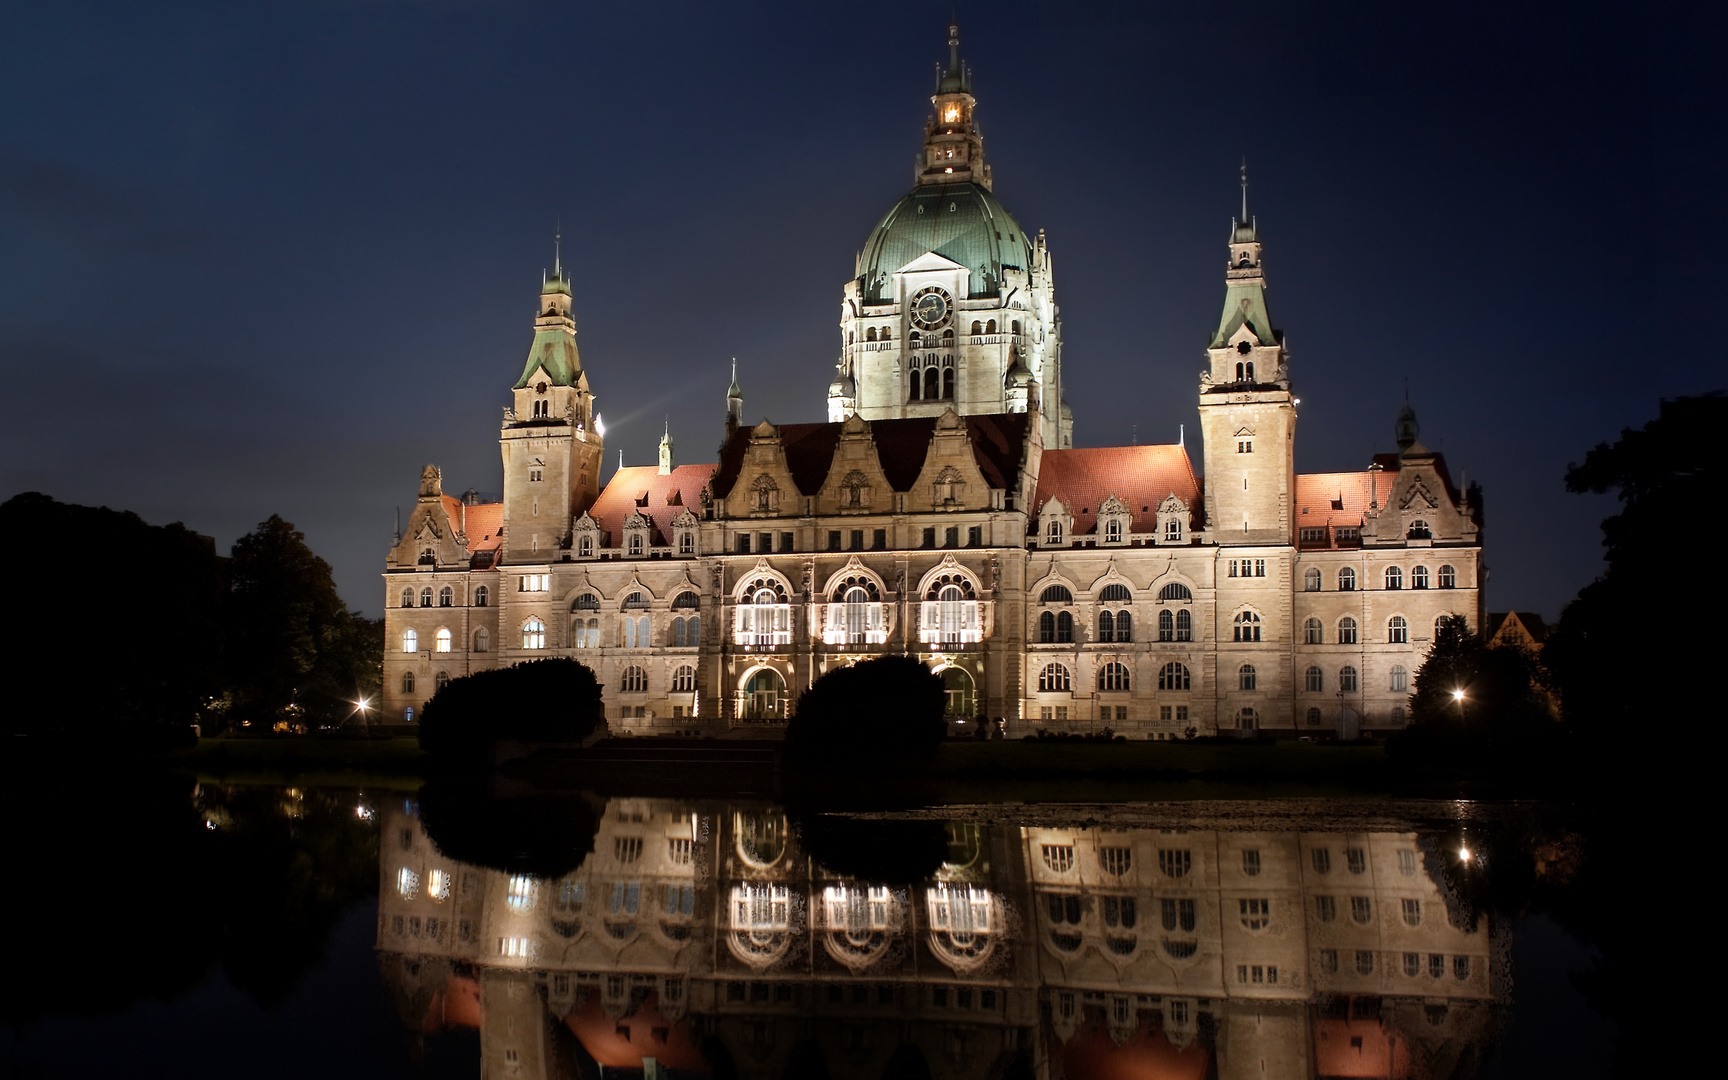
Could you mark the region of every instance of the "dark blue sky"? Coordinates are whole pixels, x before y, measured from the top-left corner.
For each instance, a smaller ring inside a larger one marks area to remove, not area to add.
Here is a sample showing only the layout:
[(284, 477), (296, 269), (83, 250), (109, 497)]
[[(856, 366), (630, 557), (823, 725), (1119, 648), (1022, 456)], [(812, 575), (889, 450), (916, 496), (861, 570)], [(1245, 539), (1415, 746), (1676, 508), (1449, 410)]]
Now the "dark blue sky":
[[(497, 411), (521, 366), (554, 221), (563, 218), (586, 365), (607, 422), (608, 462), (648, 463), (668, 415), (682, 462), (714, 460), (730, 356), (738, 356), (750, 419), (824, 419), (841, 288), (869, 228), (909, 186), (949, 5), (378, 3), (6, 5), (0, 24), (0, 498), (28, 489), (185, 523), (226, 545), (271, 512), (295, 521), (333, 566), (347, 602), (376, 614), (393, 506), (411, 504), (420, 466), (439, 463), (449, 489), (498, 490)], [(1712, 344), (1723, 313), (1723, 107), (1708, 37), (1619, 5), (1166, 4), (1129, 6), (965, 3), (958, 8), (998, 195), (1025, 226), (1050, 235), (1079, 446), (1171, 440), (1196, 423), (1196, 379), (1218, 313), (1237, 162), (1248, 157), (1276, 319), (1287, 332), (1300, 408), (1297, 467), (1305, 472), (1359, 468), (1388, 448), (1406, 380), (1429, 443), (1486, 489), (1491, 605), (1554, 613), (1599, 567), (1598, 521), (1612, 504), (1563, 493), (1563, 470), (1593, 444), (1654, 415), (1659, 398), (1728, 385), (1728, 359)]]

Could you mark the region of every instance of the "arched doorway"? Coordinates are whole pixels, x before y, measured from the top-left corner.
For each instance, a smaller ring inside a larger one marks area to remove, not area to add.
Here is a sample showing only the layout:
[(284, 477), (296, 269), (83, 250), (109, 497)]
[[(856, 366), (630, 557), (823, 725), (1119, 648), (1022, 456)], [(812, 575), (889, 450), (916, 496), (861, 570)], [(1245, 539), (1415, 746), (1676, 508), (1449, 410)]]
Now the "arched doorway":
[(977, 709), (975, 687), (972, 677), (963, 668), (951, 666), (940, 671), (945, 693), (945, 714), (954, 717), (971, 718), (976, 715)]
[(778, 672), (771, 668), (762, 668), (750, 674), (745, 681), (742, 693), (742, 715), (744, 719), (764, 721), (784, 719), (785, 691), (784, 681)]

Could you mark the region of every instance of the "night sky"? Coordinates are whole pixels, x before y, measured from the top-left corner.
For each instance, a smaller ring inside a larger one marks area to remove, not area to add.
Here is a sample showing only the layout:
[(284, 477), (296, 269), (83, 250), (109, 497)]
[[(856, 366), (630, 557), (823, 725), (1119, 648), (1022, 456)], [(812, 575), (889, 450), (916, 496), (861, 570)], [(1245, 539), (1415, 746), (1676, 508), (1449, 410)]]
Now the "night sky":
[[(301, 526), (351, 605), (377, 615), (394, 508), (411, 506), (421, 466), (440, 464), (448, 492), (500, 490), (497, 421), (530, 342), (536, 294), (562, 219), (585, 363), (607, 425), (607, 465), (650, 463), (666, 417), (683, 463), (715, 460), (731, 356), (738, 358), (748, 420), (825, 420), (842, 288), (870, 228), (910, 186), (950, 5), (380, 3), (6, 4), (0, 23), (0, 499), (26, 489), (184, 523), (226, 546), (272, 512)], [(1490, 607), (1557, 611), (1601, 567), (1598, 525), (1612, 501), (1565, 494), (1562, 473), (1593, 444), (1654, 416), (1659, 398), (1728, 386), (1723, 349), (1724, 123), (1715, 39), (1625, 5), (1177, 4), (962, 4), (957, 8), (997, 194), (1024, 226), (1050, 236), (1077, 446), (1197, 440), (1196, 382), (1218, 314), (1238, 164), (1246, 157), (1268, 266), (1271, 312), (1291, 345), (1299, 471), (1355, 470), (1393, 446), (1393, 418), (1408, 388), (1426, 441), (1486, 492)], [(102, 569), (120, 594), (147, 595), (148, 567)]]

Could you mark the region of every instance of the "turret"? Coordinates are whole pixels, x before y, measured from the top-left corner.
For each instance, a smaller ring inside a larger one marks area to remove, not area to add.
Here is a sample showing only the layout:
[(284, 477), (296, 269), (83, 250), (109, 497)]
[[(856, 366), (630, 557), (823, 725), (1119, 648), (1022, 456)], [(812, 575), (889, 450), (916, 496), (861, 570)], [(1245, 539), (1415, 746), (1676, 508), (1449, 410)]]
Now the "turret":
[(658, 475), (670, 475), (674, 467), (673, 439), (670, 435), (668, 420), (659, 446)]
[(743, 422), (743, 394), (738, 382), (736, 358), (733, 358), (731, 380), (727, 393), (727, 411), (726, 432), (728, 440)]
[(975, 99), (971, 93), (970, 70), (959, 58), (959, 24), (951, 23), (948, 28), (949, 58), (946, 66), (938, 65), (936, 91), (932, 97), (934, 112), (927, 123), (925, 147), (915, 172), (915, 183), (928, 184), (974, 182), (988, 189), (993, 185), (990, 170), (984, 159), (981, 136), (974, 122)]

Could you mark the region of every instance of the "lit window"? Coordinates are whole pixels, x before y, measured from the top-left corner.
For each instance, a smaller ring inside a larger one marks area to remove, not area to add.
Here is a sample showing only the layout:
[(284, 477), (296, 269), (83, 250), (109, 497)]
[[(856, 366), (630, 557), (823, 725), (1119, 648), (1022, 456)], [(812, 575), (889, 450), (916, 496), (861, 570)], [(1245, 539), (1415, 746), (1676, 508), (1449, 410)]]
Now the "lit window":
[(791, 611), (784, 584), (775, 578), (758, 578), (748, 584), (745, 596), (737, 606), (735, 617), (735, 642), (740, 645), (762, 648), (790, 645), (791, 639)]
[(1355, 667), (1347, 665), (1339, 670), (1339, 690), (1347, 693), (1357, 691), (1358, 673)]
[(435, 635), (435, 652), (448, 653), (452, 651), (452, 632), (446, 628), (440, 628)]
[(1386, 567), (1384, 577), (1386, 590), (1398, 590), (1402, 588), (1402, 570), (1398, 566)]
[(1355, 644), (1357, 640), (1357, 625), (1354, 618), (1346, 616), (1339, 621), (1338, 628), (1338, 644)]
[(1403, 616), (1393, 616), (1388, 623), (1388, 643), (1408, 643), (1408, 625)]
[(522, 648), (527, 649), (545, 649), (545, 624), (537, 618), (531, 618), (522, 625)]
[(431, 870), (428, 879), (428, 895), (437, 902), (449, 898), (453, 883), (453, 875), (447, 871), (439, 870)]
[(1338, 591), (1354, 591), (1356, 587), (1356, 571), (1352, 568), (1347, 567), (1340, 570), (1338, 574)]
[(397, 887), (400, 895), (405, 899), (411, 899), (417, 895), (420, 881), (420, 875), (405, 867), (400, 869), (397, 878)]
[(1454, 567), (1450, 565), (1443, 565), (1438, 569), (1437, 580), (1437, 587), (1444, 589), (1456, 588), (1456, 572)]
[(1414, 876), (1417, 869), (1416, 851), (1405, 849), (1397, 851), (1397, 861), (1400, 874), (1404, 876)]
[(1254, 665), (1242, 665), (1239, 670), (1239, 688), (1244, 691), (1253, 691), (1257, 689), (1257, 673)]
[(650, 616), (645, 615), (634, 617), (626, 615), (622, 618), (623, 648), (648, 648), (652, 645)]
[(512, 875), (507, 882), (506, 905), (513, 912), (520, 914), (534, 910), (536, 896), (535, 880), (527, 875)]
[(1069, 670), (1061, 664), (1049, 664), (1044, 667), (1039, 676), (1039, 692), (1069, 692), (1071, 688), (1071, 678)]
[(403, 631), (402, 636), (402, 651), (405, 653), (413, 653), (418, 651), (418, 638), (417, 631), (411, 628)]

